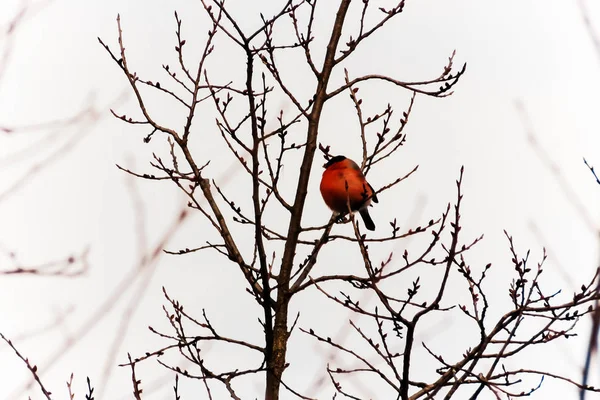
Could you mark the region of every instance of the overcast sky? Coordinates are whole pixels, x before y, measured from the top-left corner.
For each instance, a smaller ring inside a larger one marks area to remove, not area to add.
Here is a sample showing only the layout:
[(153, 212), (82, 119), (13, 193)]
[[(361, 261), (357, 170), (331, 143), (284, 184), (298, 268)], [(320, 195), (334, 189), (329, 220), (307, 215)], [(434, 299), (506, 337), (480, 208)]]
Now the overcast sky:
[[(198, 314), (203, 307), (223, 330), (248, 329), (248, 335), (260, 339), (257, 314), (238, 271), (212, 252), (178, 257), (162, 255), (156, 264), (146, 266), (132, 285), (126, 286), (138, 266), (140, 246), (155, 247), (181, 210), (185, 200), (171, 183), (133, 181), (115, 167), (116, 163), (147, 172), (153, 152), (168, 154), (163, 140), (141, 141), (148, 132), (111, 118), (108, 107), (135, 115), (136, 109), (124, 77), (97, 41), (98, 36), (116, 50), (116, 15), (120, 14), (130, 63), (148, 80), (163, 79), (161, 64), (176, 62), (174, 9), (178, 11), (190, 42), (199, 45), (209, 27), (197, 0), (54, 0), (22, 21), (11, 41), (0, 35), (0, 51), (12, 44), (0, 82), (0, 127), (18, 127), (66, 119), (89, 107), (94, 111), (61, 131), (29, 129), (14, 135), (0, 134), (0, 246), (16, 253), (24, 264), (38, 264), (89, 248), (90, 271), (76, 279), (3, 276), (0, 280), (0, 332), (12, 337), (41, 328), (67, 312), (65, 323), (41, 336), (20, 342), (22, 350), (39, 366), (45, 380), (58, 399), (67, 397), (65, 382), (74, 371), (78, 396), (82, 394), (86, 375), (100, 386), (110, 347), (115, 346), (116, 361), (110, 362), (111, 378), (97, 390), (103, 399), (126, 398), (131, 391), (130, 370), (113, 366), (163, 343), (146, 330), (148, 325), (165, 327), (161, 286)], [(536, 261), (545, 245), (549, 252), (547, 286), (568, 293), (589, 278), (598, 264), (598, 233), (600, 190), (582, 159), (600, 168), (598, 102), (600, 62), (576, 0), (517, 0), (498, 2), (471, 0), (407, 0), (404, 13), (372, 39), (349, 63), (350, 74), (381, 73), (403, 80), (419, 80), (437, 77), (454, 49), (456, 66), (467, 62), (467, 72), (450, 98), (438, 99), (418, 96), (407, 129), (408, 141), (397, 157), (384, 169), (374, 170), (369, 179), (375, 188), (419, 165), (418, 174), (382, 199), (370, 213), (379, 227), (396, 217), (405, 224), (420, 203), (424, 222), (438, 215), (455, 197), (455, 182), (461, 165), (465, 165), (463, 219), (465, 238), (485, 234), (485, 240), (473, 251), (473, 265), (495, 264), (501, 284), (503, 268), (510, 270), (510, 257), (503, 229), (514, 235), (520, 251), (531, 250)], [(194, 139), (198, 154), (214, 157), (208, 173), (237, 198), (247, 197), (242, 172), (232, 167), (232, 156), (228, 155), (210, 118)], [(340, 154), (357, 159), (361, 156), (356, 118), (346, 97), (326, 109), (319, 139)], [(301, 326), (318, 328), (333, 337), (349, 317), (313, 290), (292, 307), (301, 313)], [(552, 353), (530, 353), (532, 358), (540, 357), (556, 371), (578, 379), (588, 336), (587, 319), (577, 329), (581, 336), (554, 347)], [(21, 362), (4, 346), (0, 346), (0, 398), (40, 398), (36, 389), (20, 391), (30, 377)], [(328, 353), (309, 339), (299, 337), (291, 351), (295, 387), (309, 384)], [(166, 246), (172, 249), (198, 246), (214, 235), (198, 215), (191, 215)], [(215, 81), (240, 80), (244, 60), (230, 51), (225, 39), (221, 39), (218, 56), (209, 67)], [(408, 103), (408, 93), (375, 85), (361, 91), (369, 108), (392, 103), (398, 114)], [(153, 382), (169, 382), (146, 398), (167, 399), (173, 377), (149, 361), (138, 370), (148, 393)], [(257, 25), (259, 11), (273, 11), (272, 2), (229, 1), (234, 13), (247, 28)], [(320, 168), (315, 168), (307, 198), (308, 221), (324, 223), (330, 215), (317, 190)], [(325, 267), (334, 261), (353, 269), (361, 266), (356, 247), (325, 251), (319, 261)], [(295, 70), (294, 58), (282, 61), (287, 77), (298, 91), (308, 90), (305, 71)], [(546, 381), (537, 398), (573, 398), (574, 389)], [(447, 321), (431, 321), (430, 326), (443, 326), (437, 344), (449, 344), (465, 328)], [(338, 2), (330, 2), (317, 18), (317, 30), (324, 39)], [(175, 105), (152, 99), (156, 113), (166, 122), (179, 121)], [(8, 22), (22, 3), (17, 0), (1, 0), (0, 23)], [(86, 328), (114, 293), (118, 295), (116, 306), (87, 332)], [(47, 144), (26, 153), (28, 157), (5, 160), (7, 156), (49, 136)], [(261, 395), (261, 384), (249, 379), (241, 392), (246, 399)], [(215, 348), (206, 352), (225, 363), (243, 355)], [(586, 1), (590, 18), (600, 33), (600, 6)], [(2, 196), (23, 175), (30, 177), (25, 184)], [(146, 242), (140, 244), (137, 221), (143, 219)], [(183, 386), (190, 399), (200, 386), (187, 383)], [(332, 388), (326, 385), (312, 396), (332, 396)], [(507, 286), (489, 289), (505, 300)], [(83, 338), (65, 351), (63, 345), (76, 336)], [(283, 100), (276, 106), (291, 111), (293, 106)], [(384, 259), (391, 248), (383, 248), (377, 258)], [(527, 132), (535, 132), (536, 145), (528, 138)], [(128, 324), (124, 333), (118, 331), (124, 319)], [(133, 303), (139, 305), (129, 314), (124, 314)], [(114, 337), (123, 336), (123, 342), (114, 345)], [(66, 145), (55, 160), (51, 155)], [(340, 71), (333, 80), (341, 83)], [(134, 199), (140, 195), (143, 208)], [(277, 223), (277, 212), (269, 216)], [(292, 185), (283, 189), (292, 194)]]

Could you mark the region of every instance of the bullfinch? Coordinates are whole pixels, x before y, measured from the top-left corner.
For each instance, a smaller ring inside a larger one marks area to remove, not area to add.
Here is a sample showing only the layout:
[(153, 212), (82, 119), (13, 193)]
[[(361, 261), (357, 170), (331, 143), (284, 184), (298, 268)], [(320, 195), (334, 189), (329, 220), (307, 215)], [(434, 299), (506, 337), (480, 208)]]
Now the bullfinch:
[(375, 229), (375, 225), (368, 212), (368, 208), (372, 201), (377, 203), (378, 199), (372, 187), (366, 180), (359, 166), (353, 161), (343, 156), (335, 156), (328, 161), (324, 166), (325, 170), (323, 173), (320, 185), (320, 190), (325, 203), (333, 211), (342, 215), (350, 211), (358, 211), (364, 222), (366, 228), (372, 231)]

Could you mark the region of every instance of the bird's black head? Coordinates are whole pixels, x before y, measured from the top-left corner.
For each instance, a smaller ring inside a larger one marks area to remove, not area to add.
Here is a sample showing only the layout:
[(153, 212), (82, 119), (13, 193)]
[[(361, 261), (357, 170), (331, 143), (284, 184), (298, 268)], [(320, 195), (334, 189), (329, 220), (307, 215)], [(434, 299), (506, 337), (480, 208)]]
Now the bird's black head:
[(323, 166), (325, 168), (327, 168), (332, 165), (338, 162), (346, 160), (346, 158), (345, 156), (337, 155), (339, 156), (335, 156), (328, 160)]

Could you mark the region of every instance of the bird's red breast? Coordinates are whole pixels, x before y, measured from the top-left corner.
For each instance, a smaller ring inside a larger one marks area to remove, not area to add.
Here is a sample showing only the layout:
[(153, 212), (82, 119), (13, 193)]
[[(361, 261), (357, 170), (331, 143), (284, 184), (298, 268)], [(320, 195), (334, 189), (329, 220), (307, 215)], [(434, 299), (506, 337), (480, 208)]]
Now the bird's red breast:
[(349, 159), (341, 157), (341, 160), (328, 163), (322, 177), (320, 189), (323, 198), (328, 207), (333, 211), (341, 213), (348, 212), (348, 204), (351, 211), (355, 211), (369, 205), (373, 191), (357, 164)]

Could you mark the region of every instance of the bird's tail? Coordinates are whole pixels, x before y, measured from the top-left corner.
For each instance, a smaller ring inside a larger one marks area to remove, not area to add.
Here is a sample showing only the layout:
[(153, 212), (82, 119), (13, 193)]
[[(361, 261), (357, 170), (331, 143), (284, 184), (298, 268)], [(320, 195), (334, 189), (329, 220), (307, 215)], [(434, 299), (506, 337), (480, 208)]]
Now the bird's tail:
[(373, 221), (370, 216), (367, 208), (364, 208), (359, 210), (359, 212), (364, 222), (365, 226), (368, 230), (373, 231), (375, 230), (375, 225)]

